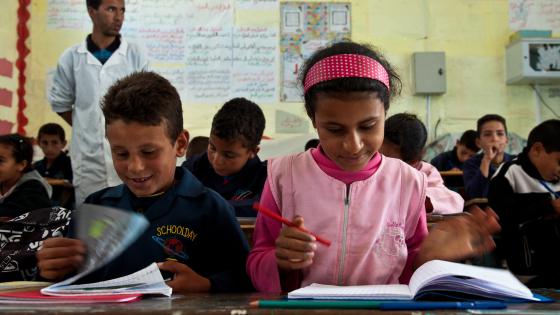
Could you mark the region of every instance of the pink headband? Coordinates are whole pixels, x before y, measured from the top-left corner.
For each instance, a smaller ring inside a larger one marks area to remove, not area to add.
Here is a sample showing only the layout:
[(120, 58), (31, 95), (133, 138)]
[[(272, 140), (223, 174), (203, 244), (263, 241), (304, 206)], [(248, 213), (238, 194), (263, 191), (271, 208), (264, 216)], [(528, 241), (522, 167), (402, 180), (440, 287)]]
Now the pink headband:
[(318, 83), (335, 79), (340, 78), (350, 77), (369, 78), (377, 80), (381, 82), (389, 89), (390, 87), (388, 74), (384, 67), (377, 61), (367, 56), (352, 54), (340, 54), (325, 58), (313, 65), (306, 75), (304, 83), (304, 94), (313, 86)]

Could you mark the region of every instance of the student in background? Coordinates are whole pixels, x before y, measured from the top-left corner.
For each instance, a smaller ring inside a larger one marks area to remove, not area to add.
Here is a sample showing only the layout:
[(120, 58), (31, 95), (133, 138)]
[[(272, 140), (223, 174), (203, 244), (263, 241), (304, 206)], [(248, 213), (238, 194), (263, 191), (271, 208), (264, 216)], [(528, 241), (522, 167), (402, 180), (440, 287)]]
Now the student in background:
[(489, 249), (494, 244), (489, 234), (499, 228), (492, 212), (475, 211), (473, 216), (457, 217), (436, 226), (428, 235), (425, 210), (426, 180), (424, 175), (400, 160), (387, 158), (378, 153), (383, 141), (385, 114), (389, 107), (390, 98), (400, 92), (400, 80), (388, 62), (370, 47), (350, 42), (339, 42), (315, 52), (304, 64), (301, 75), (306, 111), (318, 133), (320, 141), (319, 148), (269, 161), (267, 181), (260, 202), (262, 206), (290, 220), (299, 227), (307, 229), (333, 242), (329, 248), (316, 242), (313, 236), (294, 227), (288, 227), (259, 213), (254, 233), (254, 245), (247, 262), (247, 270), (255, 287), (260, 291), (273, 292), (287, 291), (313, 283), (345, 285), (407, 283), (414, 268), (431, 259), (459, 260)]
[(529, 134), (527, 146), (516, 158), (503, 164), (499, 167), (491, 181), (488, 197), (489, 203), (497, 212), (503, 227), (502, 234), (502, 242), (509, 270), (516, 274), (535, 277), (527, 284), (531, 287), (560, 287), (560, 271), (558, 267), (560, 260), (560, 237), (557, 232), (560, 227), (560, 171), (560, 120), (556, 119), (543, 122), (534, 128)]
[(256, 212), (252, 207), (253, 203), (259, 200), (266, 177), (266, 161), (261, 161), (257, 154), (260, 149), (259, 145), (265, 126), (265, 116), (258, 105), (244, 98), (234, 98), (223, 105), (213, 118), (207, 153), (188, 159), (183, 165), (188, 169), (206, 186), (216, 191), (233, 205), (237, 217), (256, 217)]
[(319, 145), (319, 139), (310, 139), (305, 145), (304, 150), (305, 148), (305, 152), (306, 151), (312, 148), (317, 148)]
[(33, 148), (30, 139), (21, 136), (17, 134), (0, 135), (0, 217), (2, 221), (7, 220), (36, 209), (42, 208), (46, 208), (51, 206), (50, 196), (52, 191), (50, 186), (32, 166)]
[(185, 156), (187, 160), (192, 157), (206, 152), (208, 148), (209, 142), (209, 137), (203, 136), (197, 136), (192, 138), (189, 142)]
[(66, 146), (65, 133), (63, 128), (59, 124), (53, 123), (48, 123), (40, 127), (37, 137), (37, 140), (44, 155), (43, 159), (33, 164), (34, 167), (43, 177), (57, 179), (64, 179), (72, 183), (72, 171), (70, 158), (67, 155), (63, 150)]
[(461, 137), (457, 142), (453, 150), (440, 153), (429, 162), (439, 170), (437, 171), (463, 170), (464, 162), (476, 154), (480, 149), (476, 142), (477, 134), (475, 130), (468, 130), (463, 133)]
[(143, 47), (134, 42), (129, 42), (120, 33), (125, 17), (125, 0), (86, 0), (87, 11), (92, 22), (92, 32), (82, 42), (67, 49), (60, 57), (48, 97), (52, 109), (62, 117), (72, 128), (70, 152), (72, 162), (76, 204), (79, 207), (87, 196), (94, 192), (104, 188), (121, 184), (112, 163), (110, 147), (106, 140), (103, 117), (100, 106), (100, 98), (117, 79), (134, 72), (148, 69), (148, 57)]
[[(142, 213), (150, 222), (149, 228), (118, 257), (87, 277), (86, 282), (106, 280), (130, 274), (141, 269), (154, 262), (160, 262), (160, 269), (173, 273), (175, 277), (167, 283), (177, 292), (207, 292), (240, 291), (250, 287), (244, 268), (248, 250), (248, 245), (229, 204), (215, 192), (206, 188), (186, 169), (175, 166), (177, 157), (184, 155), (188, 142), (188, 132), (183, 129), (183, 118), (180, 98), (175, 88), (164, 78), (152, 72), (140, 72), (123, 78), (110, 88), (103, 100), (102, 108), (105, 118), (107, 137), (110, 144), (116, 170), (124, 184), (99, 191), (87, 197), (86, 203), (104, 205)], [(52, 238), (46, 240), (37, 255), (40, 274), (44, 279), (59, 280), (68, 277), (79, 268), (87, 251), (80, 240), (69, 238)]]
[(488, 114), (477, 120), (477, 145), (481, 148), (482, 152), (469, 159), (464, 163), (463, 172), (463, 176), (465, 187), (465, 192), (467, 199), (478, 198), (485, 198), (487, 197), (490, 180), (500, 164), (511, 160), (512, 156), (504, 152), (508, 142), (506, 120), (502, 116), (495, 114)]
[(424, 153), (424, 148), (427, 138), (427, 131), (424, 125), (415, 115), (406, 113), (400, 113), (389, 117), (385, 122), (385, 130), (384, 139), (380, 151), (384, 155), (393, 158), (400, 159), (426, 175), (428, 182), (426, 193), (426, 211), (438, 214), (448, 214), (463, 212), (464, 201), (462, 197), (457, 193), (445, 187), (444, 182), (438, 170), (430, 164), (422, 161), (422, 157)]

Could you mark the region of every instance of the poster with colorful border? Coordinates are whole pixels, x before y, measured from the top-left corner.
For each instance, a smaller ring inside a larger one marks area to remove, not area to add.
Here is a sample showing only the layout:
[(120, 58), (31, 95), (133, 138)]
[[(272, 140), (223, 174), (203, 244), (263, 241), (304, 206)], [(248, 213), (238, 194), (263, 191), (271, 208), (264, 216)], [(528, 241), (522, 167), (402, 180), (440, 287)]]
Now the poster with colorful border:
[(318, 49), (331, 42), (351, 38), (351, 3), (320, 3), (291, 2), (287, 3), (281, 3), (280, 40), (281, 66), (281, 81), (280, 102), (301, 102), (301, 92), (298, 86), (297, 80), (303, 61)]

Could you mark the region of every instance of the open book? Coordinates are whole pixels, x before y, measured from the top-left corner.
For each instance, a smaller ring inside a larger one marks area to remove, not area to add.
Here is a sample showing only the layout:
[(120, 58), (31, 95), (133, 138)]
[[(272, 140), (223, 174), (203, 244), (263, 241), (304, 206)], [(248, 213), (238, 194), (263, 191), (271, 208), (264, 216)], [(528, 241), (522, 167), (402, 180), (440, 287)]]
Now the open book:
[(83, 204), (73, 217), (78, 238), (84, 242), (88, 251), (83, 266), (75, 276), (42, 289), (41, 294), (56, 296), (126, 294), (157, 294), (170, 296), (172, 291), (170, 287), (166, 285), (157, 265), (153, 263), (145, 268), (129, 275), (115, 279), (93, 283), (72, 285), (73, 283), (101, 267), (123, 252), (126, 248), (140, 236), (149, 224), (145, 217), (137, 213), (88, 204)]
[(438, 260), (433, 260), (424, 264), (415, 271), (410, 280), (409, 285), (402, 285), (398, 284), (384, 285), (336, 286), (331, 285), (313, 284), (288, 293), (288, 298), (293, 299), (364, 299), (387, 300), (408, 300), (420, 298), (424, 295), (434, 293), (449, 297), (493, 299), (507, 301), (517, 300), (522, 301), (540, 301), (540, 299), (533, 296), (532, 292), (520, 282), (507, 270), (468, 265)]

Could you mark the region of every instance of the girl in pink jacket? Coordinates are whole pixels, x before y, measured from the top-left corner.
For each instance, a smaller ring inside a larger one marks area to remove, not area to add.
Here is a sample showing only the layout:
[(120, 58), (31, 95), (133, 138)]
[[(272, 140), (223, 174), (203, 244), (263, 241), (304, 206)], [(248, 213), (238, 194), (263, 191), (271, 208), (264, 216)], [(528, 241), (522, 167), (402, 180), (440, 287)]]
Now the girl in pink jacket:
[(399, 78), (387, 61), (370, 47), (350, 42), (340, 42), (316, 52), (303, 66), (301, 75), (306, 111), (319, 135), (320, 147), (299, 154), (270, 160), (268, 166), (268, 176), (261, 199), (261, 205), (292, 221), (298, 227), (307, 229), (331, 241), (330, 247), (317, 243), (315, 237), (294, 227), (289, 227), (258, 213), (254, 235), (254, 244), (247, 263), (247, 270), (256, 289), (267, 292), (278, 292), (292, 290), (311, 283), (345, 285), (407, 283), (414, 268), (431, 259), (461, 259), (494, 247), (490, 234), (499, 228), (494, 216), (478, 211), (471, 217), (463, 217), (441, 224), (428, 235), (424, 206), (427, 183), (426, 176), (400, 160), (385, 157), (378, 153), (383, 141), (385, 116), (391, 98), (399, 93), (401, 84)]
[(426, 200), (425, 204), (427, 212), (431, 212), (437, 214), (451, 214), (463, 212), (464, 203), (464, 199), (457, 193), (445, 187), (443, 179), (437, 169), (430, 164), (422, 161), (422, 156), (424, 152), (424, 148), (427, 138), (427, 131), (423, 123), (418, 119), (416, 115), (407, 113), (399, 113), (388, 118), (385, 122), (385, 131), (383, 144), (379, 152), (386, 156), (401, 159), (427, 176), (427, 181)]

